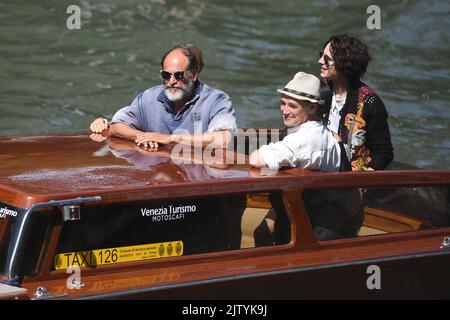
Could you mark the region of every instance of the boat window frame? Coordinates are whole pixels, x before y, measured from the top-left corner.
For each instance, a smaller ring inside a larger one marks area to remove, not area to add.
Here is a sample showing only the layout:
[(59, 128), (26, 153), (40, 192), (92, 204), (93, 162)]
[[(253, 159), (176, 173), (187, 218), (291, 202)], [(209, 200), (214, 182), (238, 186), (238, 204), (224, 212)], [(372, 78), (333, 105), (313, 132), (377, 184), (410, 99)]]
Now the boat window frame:
[(62, 222), (62, 210), (54, 210), (59, 207), (93, 201), (98, 201), (102, 199), (98, 196), (91, 197), (80, 197), (73, 199), (53, 200), (35, 203), (27, 208), (15, 208), (20, 209), (22, 215), (19, 228), (18, 233), (12, 240), (12, 251), (10, 256), (6, 257), (9, 266), (8, 266), (6, 283), (16, 284), (20, 285), (24, 277), (29, 275), (25, 275), (23, 269), (24, 269), (23, 262), (21, 264), (21, 257), (23, 248), (29, 246), (30, 240), (26, 241), (25, 231), (31, 231), (28, 229), (36, 226), (30, 226), (30, 219), (38, 214), (43, 214), (42, 211), (44, 211), (50, 215), (50, 219), (46, 224), (46, 231), (43, 235), (42, 241), (38, 244), (39, 254), (36, 261), (32, 261), (33, 271), (33, 278), (39, 277), (43, 274), (48, 274), (44, 268), (48, 266), (48, 249), (52, 247), (51, 241), (54, 240), (57, 234), (59, 237), (58, 229), (54, 229)]
[[(319, 249), (323, 248), (344, 247), (358, 245), (366, 245), (369, 243), (385, 243), (393, 241), (399, 241), (411, 238), (416, 238), (425, 237), (442, 234), (446, 235), (450, 234), (450, 225), (447, 227), (441, 227), (424, 230), (413, 230), (402, 232), (389, 233), (366, 236), (360, 236), (338, 239), (321, 241), (316, 239), (313, 233), (309, 215), (304, 205), (302, 206), (307, 219), (312, 236), (312, 242), (311, 246), (306, 246)], [(409, 178), (397, 180), (393, 178), (387, 184), (385, 180), (381, 183), (376, 179), (367, 183), (353, 182), (360, 179), (352, 179), (348, 180), (342, 185), (338, 187), (332, 187), (327, 184), (327, 187), (302, 187), (297, 189), (297, 194), (301, 197), (303, 205), (303, 193), (305, 190), (316, 189), (318, 190), (323, 189), (376, 188), (391, 187), (389, 188), (402, 187), (410, 188), (419, 187), (424, 187), (447, 186), (450, 188), (450, 170), (408, 170), (417, 173), (423, 174), (424, 181), (413, 181)], [(366, 174), (387, 175), (387, 171), (366, 172)], [(396, 170), (395, 174), (408, 175), (407, 170)], [(437, 177), (435, 181), (430, 181), (433, 177)], [(354, 174), (354, 172), (350, 172), (345, 175)], [(360, 178), (362, 173), (356, 173)], [(407, 179), (412, 181), (405, 182)], [(442, 174), (442, 176), (438, 178)]]
[[(82, 274), (87, 276), (105, 272), (123, 271), (124, 268), (132, 267), (135, 268), (146, 268), (150, 266), (158, 267), (168, 265), (189, 263), (193, 262), (198, 263), (208, 261), (212, 259), (221, 259), (225, 258), (236, 259), (247, 258), (250, 256), (259, 256), (274, 252), (282, 252), (294, 250), (298, 242), (298, 233), (293, 222), (298, 219), (293, 211), (291, 203), (286, 192), (281, 189), (269, 189), (253, 190), (249, 191), (245, 190), (238, 190), (237, 188), (225, 193), (215, 194), (212, 196), (231, 196), (244, 193), (246, 194), (269, 193), (271, 192), (280, 194), (281, 200), (290, 225), (290, 242), (271, 246), (264, 246), (221, 251), (178, 256), (163, 258), (143, 260), (113, 264), (98, 265), (94, 268), (80, 268)], [(37, 277), (44, 276), (57, 277), (66, 276), (71, 269), (52, 270), (53, 261), (62, 227), (62, 223), (54, 226), (59, 228), (53, 231), (52, 241), (47, 248), (46, 256), (40, 269), (42, 273)], [(95, 206), (101, 205), (105, 203), (112, 204), (123, 204), (122, 200), (117, 202), (110, 202), (94, 203)], [(185, 196), (177, 198), (177, 200), (183, 200), (192, 199), (192, 196)], [(205, 196), (197, 196), (196, 198), (200, 198)]]

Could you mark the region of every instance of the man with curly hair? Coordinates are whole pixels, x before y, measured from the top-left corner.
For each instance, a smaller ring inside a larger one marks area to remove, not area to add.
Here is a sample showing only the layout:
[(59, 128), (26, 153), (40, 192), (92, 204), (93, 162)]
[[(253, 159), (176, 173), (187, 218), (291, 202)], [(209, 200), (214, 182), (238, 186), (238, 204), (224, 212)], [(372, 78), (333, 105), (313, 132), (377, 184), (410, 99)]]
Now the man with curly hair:
[(382, 170), (393, 160), (393, 147), (391, 141), (388, 120), (388, 115), (384, 104), (375, 91), (360, 80), (364, 74), (371, 59), (367, 46), (358, 39), (348, 34), (339, 34), (332, 36), (325, 42), (318, 61), (321, 66), (321, 78), (329, 85), (330, 91), (325, 100), (325, 104), (330, 109), (325, 117), (328, 128), (340, 136), (344, 144), (353, 171)]

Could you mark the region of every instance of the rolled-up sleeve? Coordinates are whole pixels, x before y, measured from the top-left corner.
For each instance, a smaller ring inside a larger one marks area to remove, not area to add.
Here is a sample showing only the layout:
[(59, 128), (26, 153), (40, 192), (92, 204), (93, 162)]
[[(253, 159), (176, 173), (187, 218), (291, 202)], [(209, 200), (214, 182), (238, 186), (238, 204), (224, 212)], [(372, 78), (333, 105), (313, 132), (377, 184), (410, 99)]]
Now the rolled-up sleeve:
[(127, 124), (136, 129), (141, 130), (142, 124), (141, 113), (139, 107), (139, 96), (137, 96), (130, 105), (122, 108), (117, 111), (114, 115), (112, 119), (111, 124), (118, 123), (123, 123)]
[(285, 140), (274, 143), (267, 145), (262, 146), (259, 150), (259, 152), (263, 160), (269, 168), (277, 170), (283, 166), (289, 166), (294, 167), (294, 152), (287, 144), (283, 142)]
[(234, 115), (235, 112), (230, 99), (229, 96), (224, 93), (220, 93), (222, 94), (217, 95), (215, 102), (211, 110), (211, 116), (210, 121), (208, 127), (208, 132), (220, 131), (227, 130), (233, 132), (237, 130), (236, 119)]
[(292, 134), (287, 136), (281, 141), (263, 146), (259, 149), (260, 154), (263, 160), (270, 169), (278, 169), (283, 166), (317, 169), (320, 167), (321, 159), (325, 156), (325, 152), (319, 148), (316, 150), (313, 144), (308, 142), (308, 135), (300, 134)]

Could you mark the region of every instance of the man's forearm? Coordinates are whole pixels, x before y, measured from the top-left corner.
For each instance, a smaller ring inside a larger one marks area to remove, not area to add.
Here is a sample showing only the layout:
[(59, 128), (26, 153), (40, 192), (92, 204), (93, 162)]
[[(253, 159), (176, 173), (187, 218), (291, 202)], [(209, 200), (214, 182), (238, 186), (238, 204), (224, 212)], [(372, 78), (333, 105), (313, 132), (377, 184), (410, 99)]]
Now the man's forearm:
[(136, 140), (136, 139), (138, 135), (143, 133), (143, 132), (133, 128), (130, 126), (124, 123), (113, 123), (115, 124), (111, 124), (109, 131), (110, 130), (111, 135), (129, 140)]
[(219, 131), (217, 132), (210, 132), (197, 135), (176, 134), (172, 135), (172, 142), (174, 142), (194, 146), (198, 146), (205, 147), (209, 145), (218, 148), (226, 148), (228, 145), (232, 137), (231, 133), (227, 131)]
[(134, 140), (139, 145), (144, 145), (150, 141), (162, 144), (167, 144), (172, 142), (187, 145), (203, 147), (210, 146), (217, 148), (226, 148), (232, 138), (232, 134), (227, 131), (222, 131), (206, 133), (196, 135), (186, 134), (164, 134), (156, 132), (143, 132), (133, 128), (126, 124), (122, 123), (116, 123), (111, 125), (110, 130), (111, 135), (130, 140)]

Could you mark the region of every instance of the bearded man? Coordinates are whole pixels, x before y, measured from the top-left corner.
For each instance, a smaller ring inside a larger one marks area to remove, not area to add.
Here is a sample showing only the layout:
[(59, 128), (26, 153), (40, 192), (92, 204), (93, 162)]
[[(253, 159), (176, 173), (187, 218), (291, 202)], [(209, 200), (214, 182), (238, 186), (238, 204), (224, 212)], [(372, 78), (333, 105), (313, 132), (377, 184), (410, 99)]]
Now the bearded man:
[[(162, 57), (160, 74), (164, 84), (148, 89), (138, 95), (129, 106), (122, 108), (116, 112), (111, 121), (110, 130), (111, 135), (135, 141), (138, 146), (151, 149), (157, 149), (159, 144), (164, 144), (174, 142), (182, 142), (195, 143), (199, 140), (202, 145), (212, 144), (225, 147), (231, 137), (231, 133), (237, 129), (233, 106), (229, 97), (226, 93), (202, 83), (198, 80), (199, 68), (203, 65), (203, 61), (198, 61), (198, 47), (194, 46), (197, 51), (193, 50), (191, 45), (180, 44), (171, 49)], [(98, 132), (107, 127), (107, 120), (99, 118), (91, 126), (92, 132)]]

